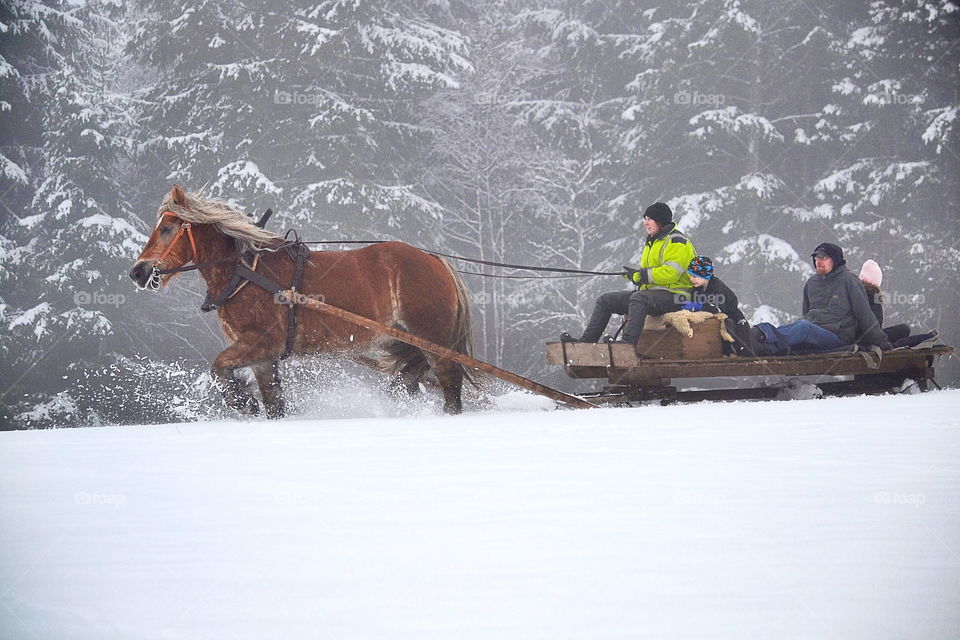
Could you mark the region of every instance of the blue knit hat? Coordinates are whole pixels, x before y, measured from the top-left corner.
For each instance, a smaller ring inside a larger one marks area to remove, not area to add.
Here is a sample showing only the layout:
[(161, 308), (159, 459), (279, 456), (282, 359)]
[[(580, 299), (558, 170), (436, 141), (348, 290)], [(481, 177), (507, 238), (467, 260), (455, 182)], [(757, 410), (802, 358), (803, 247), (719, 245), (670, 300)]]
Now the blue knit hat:
[(711, 259), (705, 256), (696, 256), (691, 262), (687, 270), (687, 273), (709, 280), (713, 277), (714, 265)]

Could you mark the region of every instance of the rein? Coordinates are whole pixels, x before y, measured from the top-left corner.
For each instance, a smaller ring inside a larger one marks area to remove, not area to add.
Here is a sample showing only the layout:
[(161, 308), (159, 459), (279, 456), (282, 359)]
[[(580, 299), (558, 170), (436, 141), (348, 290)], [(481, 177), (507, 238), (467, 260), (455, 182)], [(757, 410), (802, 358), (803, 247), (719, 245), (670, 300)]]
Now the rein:
[[(491, 278), (512, 279), (562, 278), (570, 278), (582, 276), (622, 275), (620, 272), (607, 272), (560, 268), (553, 268), (497, 262), (420, 249), (430, 254), (469, 263), (518, 270), (564, 274), (553, 276), (530, 276), (499, 274), (458, 270), (459, 273)], [(161, 275), (180, 273), (200, 269), (206, 266), (229, 261), (238, 261), (242, 256), (238, 253), (220, 258), (178, 267), (161, 269), (159, 266), (185, 232), (190, 241), (193, 253), (192, 259), (196, 261), (197, 251), (191, 223), (182, 222), (176, 235), (156, 262), (148, 286), (158, 289)], [(381, 240), (302, 241), (295, 235), (294, 240), (287, 240), (275, 248), (263, 249), (247, 253), (258, 254), (269, 252), (274, 252), (297, 245), (348, 244), (379, 244), (387, 241)], [(256, 226), (263, 228), (273, 212), (269, 208)], [(164, 216), (178, 217), (172, 211), (164, 211), (161, 216), (161, 221)], [(209, 299), (204, 306), (210, 304)]]
[[(594, 276), (621, 275), (621, 272), (606, 272), (560, 268), (553, 268), (488, 261), (423, 249), (420, 249), (433, 255), (469, 263), (510, 269), (539, 272), (566, 274), (557, 276), (530, 276), (495, 274), (480, 272), (458, 271), (462, 274), (493, 278), (512, 279), (557, 278), (569, 278), (584, 275)], [(221, 258), (179, 267), (163, 269), (154, 266), (150, 284), (159, 285), (160, 276), (170, 274), (196, 270), (206, 266), (239, 259), (240, 253)], [(287, 240), (276, 248), (262, 249), (251, 253), (257, 254), (278, 251), (298, 244), (309, 245), (336, 244), (379, 244), (387, 241), (381, 240), (306, 241), (301, 241), (296, 234), (294, 240)], [(193, 261), (198, 256), (190, 222), (182, 222), (177, 234), (157, 261), (156, 265), (160, 265), (183, 234), (186, 233), (190, 241), (193, 252)], [(255, 225), (262, 228), (272, 215), (273, 211), (269, 209)], [(172, 211), (165, 211), (161, 216), (178, 217)]]
[[(573, 274), (558, 277), (574, 277), (578, 275), (622, 275), (622, 272), (605, 272), (558, 268), (554, 268), (496, 262), (465, 257), (424, 249), (417, 247), (423, 251), (434, 255), (470, 263), (521, 270), (552, 273)], [(379, 244), (387, 241), (381, 240), (350, 240), (346, 241), (304, 241), (304, 244)], [(532, 276), (504, 275), (475, 272), (460, 272), (465, 274), (489, 277), (510, 278), (520, 279), (525, 278), (532, 278)]]

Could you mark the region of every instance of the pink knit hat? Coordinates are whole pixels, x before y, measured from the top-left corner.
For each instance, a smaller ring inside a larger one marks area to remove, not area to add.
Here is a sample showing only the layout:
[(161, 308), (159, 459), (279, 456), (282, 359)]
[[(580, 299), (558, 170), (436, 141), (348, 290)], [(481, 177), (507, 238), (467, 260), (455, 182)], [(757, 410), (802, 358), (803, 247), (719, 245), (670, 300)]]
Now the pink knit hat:
[(863, 265), (859, 275), (860, 280), (868, 284), (872, 284), (879, 288), (882, 282), (882, 272), (878, 263), (871, 259), (868, 259)]

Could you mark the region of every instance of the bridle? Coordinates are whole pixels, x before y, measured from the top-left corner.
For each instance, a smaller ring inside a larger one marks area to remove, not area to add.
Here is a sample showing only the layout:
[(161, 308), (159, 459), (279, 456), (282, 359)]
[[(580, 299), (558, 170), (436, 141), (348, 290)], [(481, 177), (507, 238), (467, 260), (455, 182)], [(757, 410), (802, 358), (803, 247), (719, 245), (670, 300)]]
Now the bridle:
[(192, 256), (190, 261), (197, 262), (197, 249), (195, 240), (192, 230), (192, 224), (181, 219), (174, 213), (170, 211), (164, 211), (157, 223), (157, 228), (162, 224), (164, 217), (170, 216), (181, 220), (177, 233), (160, 256), (155, 262), (149, 278), (143, 288), (148, 288), (154, 290), (160, 289), (162, 275), (186, 269), (179, 268), (173, 269), (161, 269), (160, 267), (165, 259), (176, 245), (181, 237), (186, 234), (189, 239), (192, 250)]
[[(190, 222), (182, 221), (176, 235), (161, 255), (156, 261), (157, 266), (161, 264), (185, 232), (189, 239), (193, 253), (191, 260), (195, 262), (197, 257), (197, 250), (195, 240), (192, 231), (192, 226)], [(161, 214), (159, 225), (162, 221), (164, 216), (169, 216), (180, 219), (177, 215), (170, 211), (166, 211)]]

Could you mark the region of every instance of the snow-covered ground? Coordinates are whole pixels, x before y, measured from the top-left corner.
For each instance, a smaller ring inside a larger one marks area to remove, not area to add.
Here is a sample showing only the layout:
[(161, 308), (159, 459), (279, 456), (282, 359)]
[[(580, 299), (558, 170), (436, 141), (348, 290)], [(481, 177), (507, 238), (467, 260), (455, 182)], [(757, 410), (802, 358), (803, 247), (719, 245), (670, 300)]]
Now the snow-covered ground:
[(0, 637), (52, 639), (349, 638), (957, 638), (960, 623), (960, 390), (908, 396), (569, 411), (496, 411), (453, 417), (192, 424), (0, 433)]

